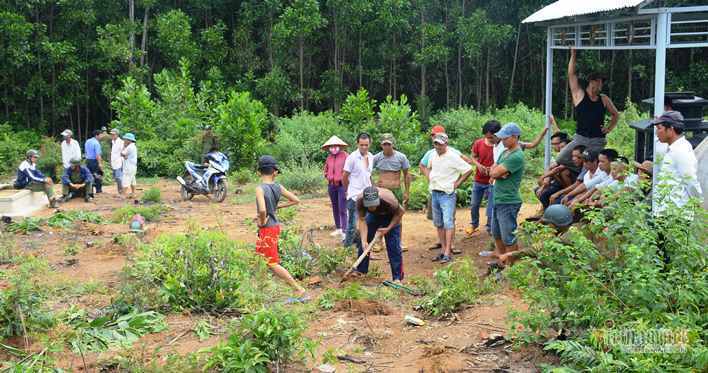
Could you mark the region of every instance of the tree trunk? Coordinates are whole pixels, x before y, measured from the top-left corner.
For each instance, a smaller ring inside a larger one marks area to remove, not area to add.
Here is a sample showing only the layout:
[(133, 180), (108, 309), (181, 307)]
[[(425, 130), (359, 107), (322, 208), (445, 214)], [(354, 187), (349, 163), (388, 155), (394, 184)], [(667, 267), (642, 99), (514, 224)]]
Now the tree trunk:
[(147, 54), (147, 43), (148, 19), (150, 7), (146, 7), (143, 19), (143, 27), (142, 34), (141, 47), (140, 66), (144, 66), (146, 60)]
[[(397, 96), (397, 68), (396, 53), (394, 52), (392, 59), (392, 97), (395, 99)], [(393, 39), (394, 51), (397, 50), (397, 42), (396, 33), (393, 33)]]
[[(340, 78), (339, 69), (339, 39), (338, 30), (337, 17), (336, 10), (333, 10), (332, 19), (333, 19), (334, 37), (334, 66), (335, 76), (337, 80), (337, 83), (339, 83), (339, 76)], [(338, 99), (335, 94), (333, 98), (333, 110), (338, 113)]]
[(444, 62), (444, 70), (446, 89), (446, 100), (445, 107), (449, 109), (450, 105), (450, 94), (451, 96), (450, 89), (450, 81), (448, 67), (448, 63), (447, 58)]
[(477, 60), (477, 68), (476, 91), (476, 110), (480, 110), (482, 102), (482, 53), (479, 53)]
[(486, 109), (489, 109), (490, 105), (490, 61), (491, 51), (488, 47), (487, 50), (486, 62), (485, 81), (485, 105)]
[(268, 39), (267, 43), (269, 66), (269, 70), (273, 71), (272, 70), (274, 65), (274, 61), (272, 43), (273, 32), (272, 29), (273, 29), (272, 22), (272, 15), (269, 11), (268, 22)]
[(134, 57), (135, 35), (134, 29), (135, 13), (134, 15), (135, 1), (133, 0), (129, 0), (129, 14), (130, 30), (129, 35), (130, 53), (130, 57), (129, 62), (131, 69), (134, 65)]
[[(462, 46), (462, 42), (460, 39), (458, 42), (457, 71), (457, 81), (458, 107), (462, 106), (464, 101), (463, 100), (463, 78), (462, 67), (463, 59)], [(465, 18), (465, 0), (461, 0), (461, 16)]]
[(628, 86), (626, 99), (631, 101), (632, 95), (632, 69), (633, 51), (630, 49), (628, 52), (627, 76)]
[(521, 24), (518, 27), (515, 47), (514, 56), (512, 70), (510, 80), (508, 94), (507, 99), (508, 103), (511, 103), (513, 99), (513, 87), (515, 75), (517, 67), (518, 57), (519, 43)]
[(300, 111), (304, 110), (304, 37), (300, 35), (299, 40), (299, 77), (300, 99)]
[[(426, 64), (421, 62), (420, 72), (421, 86), (420, 93), (421, 97), (425, 97), (427, 92), (426, 91)], [(420, 16), (420, 28), (421, 32), (420, 41), (420, 49), (422, 53), (425, 47), (425, 40), (424, 29), (425, 23), (424, 10), (421, 5)]]
[(361, 33), (361, 29), (359, 29), (358, 34), (358, 86), (359, 90), (362, 87), (363, 83), (363, 74), (362, 59), (362, 55), (363, 43)]

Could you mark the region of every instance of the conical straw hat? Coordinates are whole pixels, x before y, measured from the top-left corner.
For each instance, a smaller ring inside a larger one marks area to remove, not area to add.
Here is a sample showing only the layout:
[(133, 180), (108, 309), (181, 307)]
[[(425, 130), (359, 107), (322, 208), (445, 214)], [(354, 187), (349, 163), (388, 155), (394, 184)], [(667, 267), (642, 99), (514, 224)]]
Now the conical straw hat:
[(338, 146), (347, 146), (349, 145), (335, 135), (335, 136), (330, 137), (329, 140), (322, 145), (322, 148), (326, 148), (326, 147), (335, 145)]

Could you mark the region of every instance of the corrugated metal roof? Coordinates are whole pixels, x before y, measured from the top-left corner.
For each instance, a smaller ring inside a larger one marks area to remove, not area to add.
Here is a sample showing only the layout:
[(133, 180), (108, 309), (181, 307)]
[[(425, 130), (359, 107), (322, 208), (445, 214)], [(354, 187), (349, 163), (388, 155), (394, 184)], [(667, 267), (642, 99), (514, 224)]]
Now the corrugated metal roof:
[(540, 10), (534, 13), (522, 21), (522, 23), (531, 23), (547, 21), (558, 19), (566, 17), (577, 16), (636, 7), (648, 1), (644, 0), (559, 0), (546, 6)]

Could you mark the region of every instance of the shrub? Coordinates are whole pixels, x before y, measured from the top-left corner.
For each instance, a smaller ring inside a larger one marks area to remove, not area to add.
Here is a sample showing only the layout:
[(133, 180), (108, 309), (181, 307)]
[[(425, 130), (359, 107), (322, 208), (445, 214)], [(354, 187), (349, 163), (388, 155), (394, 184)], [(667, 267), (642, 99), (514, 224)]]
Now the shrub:
[(267, 362), (275, 364), (275, 371), (280, 371), (282, 365), (297, 357), (304, 357), (308, 351), (312, 357), (314, 343), (304, 336), (307, 325), (298, 314), (280, 307), (262, 308), (254, 313), (245, 316), (237, 327), (226, 341), (210, 349), (211, 355), (205, 368), (207, 370), (215, 369), (226, 372), (268, 372)]
[(18, 222), (13, 222), (7, 225), (6, 228), (7, 232), (28, 234), (30, 232), (37, 231), (41, 230), (41, 225), (44, 221), (40, 218), (32, 217), (27, 217)]
[(157, 203), (161, 202), (161, 193), (160, 189), (156, 187), (152, 187), (144, 192), (141, 199), (143, 203), (149, 202), (152, 203)]
[(30, 131), (15, 131), (8, 123), (0, 124), (0, 175), (14, 173), (20, 162), (24, 159), (26, 151), (34, 144), (39, 143), (39, 136)]
[[(546, 342), (546, 349), (558, 353), (563, 364), (572, 369), (592, 371), (644, 371), (659, 368), (664, 371), (706, 370), (705, 319), (708, 301), (708, 274), (706, 270), (706, 213), (698, 204), (667, 212), (660, 220), (652, 218), (649, 205), (633, 193), (617, 193), (608, 199), (604, 209), (586, 212), (586, 224), (558, 237), (547, 227), (527, 223), (521, 227), (523, 246), (532, 248), (534, 255), (515, 264), (508, 275), (513, 284), (522, 291), (529, 308), (528, 312), (517, 312), (513, 318), (517, 341), (529, 343)], [(661, 347), (667, 340), (650, 340), (652, 333), (667, 329), (677, 333), (685, 333), (685, 352), (679, 354), (667, 353), (635, 353), (625, 348), (644, 348)], [(563, 331), (565, 340), (545, 341), (550, 328)], [(615, 338), (622, 335), (637, 336), (627, 345)], [(685, 218), (686, 211), (694, 215), (690, 222)], [(655, 342), (660, 345), (646, 345)]]
[(311, 163), (306, 162), (301, 165), (290, 164), (282, 167), (281, 172), (276, 180), (289, 190), (303, 194), (308, 193), (314, 194), (315, 193), (322, 192), (326, 185), (326, 180), (323, 175), (322, 168)]
[(112, 223), (120, 223), (124, 224), (129, 223), (132, 217), (137, 214), (141, 215), (146, 221), (154, 221), (158, 220), (160, 216), (166, 209), (165, 205), (157, 204), (158, 205), (144, 206), (127, 205), (117, 209), (113, 212), (112, 219)]
[(222, 103), (216, 108), (217, 116), (215, 131), (223, 145), (223, 151), (228, 153), (233, 162), (234, 166), (244, 167), (253, 166), (263, 144), (261, 133), (268, 120), (268, 112), (262, 103), (252, 98), (248, 92), (231, 92), (227, 101)]
[(9, 274), (8, 279), (9, 287), (0, 292), (0, 337), (4, 338), (24, 335), (38, 331), (46, 330), (54, 324), (53, 316), (44, 305), (46, 295), (37, 279), (37, 274), (49, 270), (47, 263), (29, 256), (26, 261)]
[[(152, 294), (158, 296), (154, 301), (169, 308), (182, 309), (206, 312), (247, 312), (258, 308), (267, 297), (272, 282), (268, 281), (266, 265), (262, 258), (254, 254), (253, 249), (237, 243), (229, 239), (222, 232), (200, 231), (192, 228), (187, 234), (162, 235), (150, 244), (142, 246), (138, 251), (134, 265), (128, 268), (126, 273), (131, 282), (130, 291), (136, 295), (143, 294)], [(127, 294), (130, 298), (134, 294)]]
[(79, 221), (99, 224), (103, 222), (103, 218), (98, 214), (94, 212), (79, 210), (74, 210), (70, 211), (57, 211), (52, 216), (47, 219), (47, 225), (59, 228), (68, 228), (73, 225), (74, 222)]
[(465, 259), (456, 261), (450, 265), (435, 272), (434, 277), (436, 290), (421, 301), (417, 306), (427, 315), (435, 317), (446, 316), (458, 310), (461, 306), (477, 302), (479, 296), (489, 291), (490, 289), (488, 284), (479, 285), (481, 281), (477, 274), (474, 264), (468, 259)]

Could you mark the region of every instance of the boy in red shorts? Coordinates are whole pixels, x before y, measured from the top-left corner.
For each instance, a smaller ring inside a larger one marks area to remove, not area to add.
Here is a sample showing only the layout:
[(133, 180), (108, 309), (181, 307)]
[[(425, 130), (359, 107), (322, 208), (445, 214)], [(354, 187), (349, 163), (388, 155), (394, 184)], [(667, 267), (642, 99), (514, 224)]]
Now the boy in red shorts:
[[(286, 269), (280, 265), (280, 261), (278, 253), (278, 242), (280, 231), (280, 225), (277, 219), (276, 210), (298, 204), (300, 199), (274, 180), (278, 172), (277, 162), (272, 156), (264, 155), (259, 158), (258, 165), (258, 172), (262, 182), (256, 188), (255, 192), (256, 196), (257, 210), (258, 239), (256, 243), (256, 251), (267, 259), (269, 268), (278, 277), (286, 281), (296, 292), (297, 298), (289, 299), (289, 302), (301, 302), (306, 300), (306, 290), (300, 285), (296, 281)], [(283, 204), (278, 205), (281, 195), (289, 201)]]

